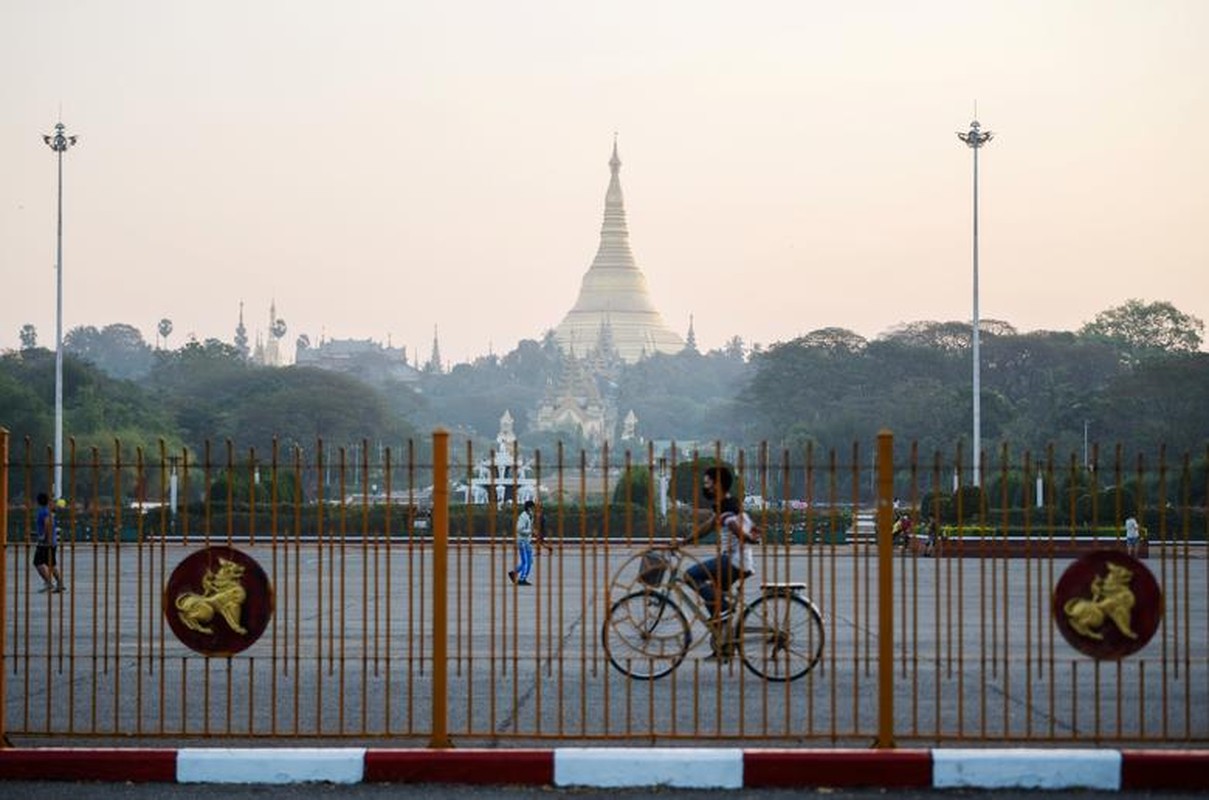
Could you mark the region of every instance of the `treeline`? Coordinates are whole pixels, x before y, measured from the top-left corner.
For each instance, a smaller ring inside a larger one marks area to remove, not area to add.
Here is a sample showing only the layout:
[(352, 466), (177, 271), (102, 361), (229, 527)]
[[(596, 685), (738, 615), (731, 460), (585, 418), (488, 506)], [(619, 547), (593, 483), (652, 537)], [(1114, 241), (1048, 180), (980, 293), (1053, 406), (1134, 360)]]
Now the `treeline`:
[[(468, 442), (477, 458), (493, 446), (500, 415), (511, 412), (521, 447), (551, 465), (561, 444), (566, 463), (574, 466), (589, 443), (573, 431), (535, 431), (539, 404), (587, 366), (567, 358), (549, 334), (541, 341), (524, 340), (510, 354), (485, 356), (446, 372), (425, 369), (416, 383), (370, 386), (348, 376), (309, 368), (255, 366), (242, 348), (215, 340), (191, 341), (176, 349), (151, 349), (131, 325), (75, 329), (66, 339), (64, 366), (64, 423), (78, 459), (122, 441), (124, 463), (188, 449), (194, 463), (239, 464), (291, 459), (298, 450), (313, 464), (317, 442), (323, 440), (327, 465), (342, 459), (353, 474), (358, 463), (380, 461), (388, 447), (396, 464), (406, 457), (424, 463), (432, 429), (439, 425), (454, 432), (454, 469), (464, 469)], [(822, 329), (766, 348), (748, 348), (737, 336), (719, 350), (652, 356), (630, 365), (616, 364), (592, 376), (595, 394), (615, 409), (614, 444), (626, 413), (634, 411), (641, 441), (676, 441), (685, 455), (718, 442), (752, 451), (766, 442), (772, 464), (823, 461), (834, 451), (842, 463), (870, 458), (877, 431), (893, 430), (899, 462), (914, 448), (919, 464), (970, 462), (972, 417), (971, 334), (969, 323), (921, 321), (901, 325), (872, 340), (839, 328)], [(1200, 351), (1204, 324), (1167, 303), (1132, 300), (1103, 312), (1076, 332), (1018, 332), (1006, 322), (983, 320), (981, 331), (981, 433), (986, 465), (1006, 457), (1013, 461), (1124, 461), (1126, 470), (1154, 467), (1162, 447), (1169, 459), (1186, 452), (1203, 461), (1209, 431), (1209, 354)], [(12, 432), (15, 461), (28, 446), (33, 461), (45, 464), (53, 436), (54, 353), (36, 345), (36, 332), (25, 326), (21, 349), (0, 354), (0, 424)], [(609, 458), (616, 464), (625, 457), (615, 444)]]
[[(106, 462), (113, 462), (115, 441), (122, 443), (121, 462), (134, 466), (140, 457), (147, 463), (164, 464), (166, 453), (179, 460), (184, 452), (193, 464), (247, 464), (252, 453), (259, 464), (273, 460), (275, 447), (279, 461), (289, 465), (297, 448), (312, 453), (306, 458), (314, 462), (316, 442), (322, 439), (336, 448), (348, 448), (363, 442), (387, 443), (398, 449), (416, 434), (408, 420), (407, 389), (400, 404), (395, 394), (377, 390), (345, 375), (304, 367), (273, 369), (254, 366), (234, 347), (212, 340), (190, 343), (174, 351), (156, 350), (150, 370), (138, 380), (113, 377), (92, 363), (70, 355), (64, 357), (63, 398), (66, 461), (88, 465), (94, 447)], [(54, 430), (55, 353), (34, 347), (0, 354), (0, 425), (10, 430), (10, 458), (13, 462), (49, 464)], [(342, 457), (338, 450), (326, 455), (331, 461)]]
[[(1136, 468), (1139, 455), (1154, 463), (1164, 446), (1169, 457), (1186, 452), (1203, 459), (1209, 438), (1209, 404), (1202, 402), (1209, 387), (1209, 354), (1199, 351), (1200, 336), (1173, 341), (1170, 336), (1145, 333), (1144, 321), (1135, 321), (1129, 334), (1087, 326), (1078, 333), (1044, 331), (1021, 334), (1004, 323), (988, 323), (981, 337), (981, 438), (986, 460), (998, 459), (1006, 446), (1013, 460), (1077, 457), (1102, 464), (1125, 458), (1127, 470)], [(878, 429), (890, 428), (900, 449), (915, 444), (926, 465), (936, 456), (945, 463), (955, 463), (960, 445), (964, 464), (971, 464), (972, 390), (969, 325), (957, 323), (912, 323), (871, 341), (841, 329), (825, 329), (773, 347), (754, 359), (754, 373), (738, 398), (750, 415), (744, 439), (777, 441), (793, 452), (802, 452), (807, 444), (844, 449), (855, 441), (870, 442)]]

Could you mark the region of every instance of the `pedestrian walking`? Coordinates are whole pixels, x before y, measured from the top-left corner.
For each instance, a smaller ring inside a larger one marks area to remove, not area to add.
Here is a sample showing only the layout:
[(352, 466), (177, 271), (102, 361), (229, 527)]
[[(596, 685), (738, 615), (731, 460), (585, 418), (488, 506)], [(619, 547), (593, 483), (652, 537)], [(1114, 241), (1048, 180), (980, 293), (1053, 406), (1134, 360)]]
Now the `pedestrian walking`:
[[(37, 495), (38, 508), (35, 519), (36, 546), (33, 561), (33, 566), (43, 581), (43, 586), (39, 589), (40, 593), (52, 592), (61, 593), (65, 588), (57, 562), (57, 526), (49, 504), (49, 496), (44, 492)], [(66, 503), (60, 499), (59, 507), (64, 508)]]
[(1139, 525), (1135, 517), (1132, 515), (1125, 520), (1125, 537), (1127, 554), (1133, 557), (1137, 557), (1139, 549), (1140, 535)]
[(518, 516), (515, 530), (518, 556), (518, 562), (513, 570), (509, 571), (508, 576), (513, 583), (522, 586), (532, 586), (529, 579), (532, 568), (533, 560), (534, 511), (535, 505), (532, 500), (526, 500), (521, 512)]

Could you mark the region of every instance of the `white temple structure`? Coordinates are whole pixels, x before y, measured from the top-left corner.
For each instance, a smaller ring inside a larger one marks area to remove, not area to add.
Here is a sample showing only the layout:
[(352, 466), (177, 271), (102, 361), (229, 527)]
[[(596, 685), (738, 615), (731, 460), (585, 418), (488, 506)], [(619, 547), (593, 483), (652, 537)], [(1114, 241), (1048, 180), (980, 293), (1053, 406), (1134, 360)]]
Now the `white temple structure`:
[(514, 419), (506, 409), (500, 420), (500, 428), (496, 438), (496, 447), (475, 465), (473, 476), (469, 484), (464, 486), (466, 504), (486, 504), (492, 502), (502, 505), (513, 500), (518, 503), (537, 499), (537, 483), (533, 474), (532, 465), (526, 461), (516, 444), (517, 438), (514, 432)]
[(644, 356), (659, 352), (673, 354), (684, 350), (684, 340), (667, 326), (650, 298), (645, 276), (636, 264), (629, 242), (623, 196), (619, 178), (620, 162), (615, 138), (610, 162), (611, 177), (606, 194), (600, 242), (594, 259), (584, 276), (576, 303), (555, 330), (555, 338), (564, 351), (585, 354), (595, 349), (602, 330), (608, 331), (612, 338), (612, 346), (625, 362), (632, 363)]

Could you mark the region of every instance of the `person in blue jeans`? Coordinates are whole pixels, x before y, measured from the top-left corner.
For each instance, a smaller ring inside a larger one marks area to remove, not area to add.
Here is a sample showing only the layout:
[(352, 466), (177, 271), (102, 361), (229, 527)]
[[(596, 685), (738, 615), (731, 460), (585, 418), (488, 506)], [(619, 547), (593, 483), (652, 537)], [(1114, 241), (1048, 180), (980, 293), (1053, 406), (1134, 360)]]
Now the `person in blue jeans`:
[(522, 510), (517, 519), (516, 528), (516, 537), (519, 562), (508, 574), (509, 579), (515, 584), (523, 586), (531, 586), (529, 579), (533, 562), (533, 544), (535, 505), (532, 500), (526, 500)]
[(721, 617), (731, 612), (726, 597), (732, 584), (740, 578), (754, 574), (754, 554), (758, 533), (751, 519), (742, 509), (738, 501), (729, 494), (734, 481), (732, 471), (726, 466), (712, 466), (704, 471), (702, 492), (709, 505), (705, 519), (697, 526), (688, 539), (688, 543), (694, 543), (703, 535), (715, 529), (719, 530), (721, 539), (720, 555), (695, 564), (684, 573), (687, 581), (700, 596), (714, 616)]

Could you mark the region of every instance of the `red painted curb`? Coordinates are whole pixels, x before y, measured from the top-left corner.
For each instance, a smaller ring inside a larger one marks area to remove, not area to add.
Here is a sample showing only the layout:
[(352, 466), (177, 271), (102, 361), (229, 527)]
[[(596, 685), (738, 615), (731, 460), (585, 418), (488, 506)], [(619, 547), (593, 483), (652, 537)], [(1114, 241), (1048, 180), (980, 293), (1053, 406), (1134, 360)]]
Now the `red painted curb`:
[(0, 779), (145, 782), (176, 782), (176, 749), (121, 749), (28, 748), (24, 749), (0, 749)]
[(1146, 789), (1173, 789), (1204, 790), (1209, 789), (1209, 750), (1124, 750), (1122, 754), (1122, 790)]
[[(757, 749), (744, 751), (744, 787), (931, 788), (933, 779), (931, 750), (876, 750)], [(392, 750), (366, 750), (363, 782), (382, 782), (552, 786), (554, 781), (554, 750), (542, 749)], [(130, 749), (16, 748), (0, 750), (0, 780), (162, 782), (176, 782), (176, 749)], [(1160, 750), (1125, 750), (1121, 752), (1121, 788), (1125, 790), (1165, 789), (1209, 791), (1209, 750)]]
[(366, 750), (364, 782), (552, 785), (554, 780), (554, 758), (552, 750), (535, 750), (531, 749), (501, 750), (470, 749), (466, 750), (378, 750)]
[(813, 750), (766, 749), (744, 751), (744, 787), (861, 787), (884, 788), (930, 788), (932, 784), (932, 763), (930, 750)]

